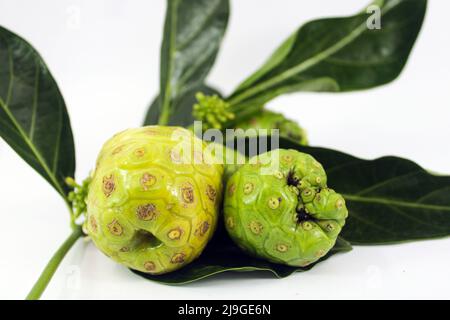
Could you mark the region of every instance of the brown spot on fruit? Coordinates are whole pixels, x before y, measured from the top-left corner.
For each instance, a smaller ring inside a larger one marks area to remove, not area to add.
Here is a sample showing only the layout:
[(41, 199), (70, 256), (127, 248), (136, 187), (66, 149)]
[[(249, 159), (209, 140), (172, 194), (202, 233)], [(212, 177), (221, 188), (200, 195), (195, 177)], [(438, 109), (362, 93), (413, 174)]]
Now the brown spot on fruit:
[(120, 147), (116, 147), (112, 152), (112, 155), (115, 155), (119, 153), (123, 150), (123, 146), (118, 146)]
[(153, 263), (154, 262), (148, 261), (144, 263), (144, 269), (147, 271), (151, 272), (155, 270), (156, 268), (155, 264)]
[(229, 186), (228, 191), (229, 196), (233, 196), (235, 192), (236, 188), (236, 185), (233, 183)]
[(282, 161), (286, 163), (291, 163), (293, 159), (294, 158), (290, 155), (283, 155), (282, 157)]
[(339, 199), (335, 202), (337, 203), (335, 204), (337, 209), (339, 209), (343, 208), (344, 204), (344, 200), (343, 199)]
[(183, 253), (177, 253), (173, 255), (171, 259), (171, 263), (176, 264), (174, 263), (180, 264), (178, 263), (183, 263), (185, 260), (186, 255)]
[(193, 203), (194, 201), (194, 193), (193, 186), (189, 183), (187, 183), (181, 187), (181, 192), (182, 198), (185, 203)]
[(112, 173), (111, 175), (103, 177), (103, 183), (102, 187), (104, 195), (107, 197), (111, 196), (111, 195), (114, 191), (116, 186), (115, 185), (114, 175)]
[(123, 229), (119, 222), (115, 219), (112, 222), (107, 225), (107, 226), (109, 230), (113, 235), (120, 236), (123, 234)]
[(155, 219), (158, 213), (157, 209), (155, 205), (151, 203), (148, 204), (139, 206), (138, 206), (136, 210), (137, 217), (141, 220), (145, 220), (146, 221)]
[(180, 153), (176, 150), (171, 150), (170, 155), (170, 157), (173, 163), (180, 163), (181, 161), (181, 157)]
[(234, 229), (235, 225), (235, 223), (233, 217), (228, 217), (226, 221), (227, 226), (231, 229)]
[(196, 228), (195, 235), (201, 236), (204, 236), (208, 231), (210, 227), (210, 226), (209, 222), (205, 221), (204, 222), (203, 221), (197, 229)]
[(279, 179), (283, 179), (284, 178), (284, 174), (280, 171), (276, 171), (274, 174), (275, 177)]
[(94, 216), (92, 214), (89, 219), (90, 225), (93, 232), (97, 232), (97, 228), (98, 228), (97, 222)]
[(217, 193), (215, 189), (211, 185), (207, 185), (206, 192), (206, 193), (208, 197), (211, 201), (215, 201)]
[(313, 227), (313, 226), (310, 222), (306, 221), (305, 220), (302, 224), (302, 228), (307, 231), (311, 230)]
[(129, 247), (123, 247), (118, 251), (125, 253), (125, 252), (129, 252), (130, 251)]
[(261, 223), (257, 221), (252, 221), (249, 226), (250, 228), (250, 230), (253, 234), (258, 235), (263, 231), (263, 227)]
[(280, 203), (279, 199), (278, 199), (274, 197), (273, 197), (269, 199), (268, 204), (269, 208), (270, 208), (274, 210), (278, 208), (280, 204)]
[(249, 183), (245, 183), (244, 188), (243, 187), (244, 194), (249, 195), (251, 192), (252, 194), (253, 188), (254, 190), (254, 185), (252, 183), (248, 182)]
[(135, 156), (139, 158), (144, 156), (146, 152), (145, 149), (146, 148), (139, 148), (134, 151)]
[(140, 183), (144, 191), (148, 191), (150, 187), (154, 185), (155, 184), (157, 179), (156, 178), (155, 176), (148, 173), (144, 173), (141, 178), (140, 181)]
[(149, 128), (145, 130), (144, 133), (151, 136), (156, 136), (160, 135), (160, 132), (156, 129)]
[(183, 231), (181, 228), (178, 227), (171, 230), (167, 233), (168, 238), (172, 240), (179, 240), (181, 238)]
[(283, 253), (287, 251), (288, 251), (288, 246), (284, 244), (277, 244), (276, 249), (279, 252)]

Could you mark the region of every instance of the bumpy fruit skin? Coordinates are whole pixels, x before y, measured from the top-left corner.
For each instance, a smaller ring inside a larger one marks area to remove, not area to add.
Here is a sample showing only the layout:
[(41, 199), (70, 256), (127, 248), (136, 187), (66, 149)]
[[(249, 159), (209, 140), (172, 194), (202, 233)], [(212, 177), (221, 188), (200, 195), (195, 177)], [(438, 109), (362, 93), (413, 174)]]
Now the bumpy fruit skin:
[[(256, 158), (252, 159), (231, 176), (227, 183), (224, 198), (224, 217), (227, 231), (236, 244), (252, 255), (277, 263), (293, 266), (306, 266), (316, 261), (325, 255), (334, 245), (338, 235), (345, 223), (348, 212), (343, 197), (331, 189), (327, 187), (327, 178), (322, 165), (309, 155), (293, 150), (285, 150), (281, 149), (262, 154), (256, 163)], [(274, 160), (271, 165), (267, 162), (271, 156)]]
[[(189, 131), (181, 128), (156, 126), (150, 126), (125, 131), (116, 135), (105, 144), (99, 156), (87, 199), (87, 216), (85, 228), (95, 244), (101, 251), (114, 260), (132, 269), (153, 274), (167, 273), (180, 268), (198, 257), (211, 237), (217, 224), (219, 208), (221, 203), (223, 166), (210, 161), (208, 153), (204, 152), (205, 144)], [(198, 142), (200, 148), (182, 151), (187, 142), (190, 146)]]
[(298, 125), (295, 121), (285, 118), (282, 114), (273, 112), (266, 110), (264, 110), (255, 116), (239, 123), (234, 127), (239, 128), (246, 130), (249, 129), (279, 129), (279, 133), (281, 137), (286, 137), (295, 141), (301, 145), (308, 145), (308, 140), (306, 131)]

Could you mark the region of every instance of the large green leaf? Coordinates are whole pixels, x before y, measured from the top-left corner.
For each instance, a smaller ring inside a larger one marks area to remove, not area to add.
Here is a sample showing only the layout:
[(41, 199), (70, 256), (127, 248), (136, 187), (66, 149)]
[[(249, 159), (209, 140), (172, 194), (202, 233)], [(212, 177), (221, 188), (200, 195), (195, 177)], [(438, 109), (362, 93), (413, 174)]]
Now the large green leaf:
[(35, 49), (23, 39), (0, 26), (0, 136), (31, 166), (49, 182), (64, 198), (68, 190), (64, 182), (65, 177), (74, 176), (75, 164), (75, 154), (74, 145), (70, 122), (64, 101), (56, 83), (47, 67)]
[(385, 157), (374, 160), (363, 160), (338, 151), (322, 148), (302, 147), (283, 139), (279, 146), (286, 148), (294, 148), (310, 154), (323, 164), (328, 176), (328, 184), (338, 192), (344, 195), (349, 211), (349, 217), (341, 235), (353, 244), (382, 244), (445, 237), (450, 235), (450, 176), (441, 176), (432, 174), (410, 160), (394, 157)]
[(229, 13), (229, 0), (168, 0), (161, 54), (159, 120), (159, 124), (167, 124), (172, 113), (174, 102), (181, 96), (202, 84), (214, 62), (227, 25)]
[[(199, 258), (182, 269), (175, 272), (164, 275), (155, 276), (135, 271), (134, 272), (150, 280), (168, 284), (177, 285), (189, 283), (193, 282), (225, 272), (246, 272), (255, 271), (272, 273), (275, 277), (282, 278), (288, 276), (295, 272), (299, 272), (306, 271), (312, 268), (314, 264), (304, 268), (298, 268), (275, 264), (249, 256), (236, 246), (228, 236), (221, 223), (213, 238)], [(334, 248), (321, 261), (325, 260), (336, 253), (351, 251), (351, 245), (343, 239), (339, 238)]]
[(331, 18), (312, 21), (301, 27), (280, 46), (263, 66), (240, 85), (228, 99), (230, 103), (243, 109), (250, 105), (261, 105), (280, 94), (298, 91), (321, 91), (340, 92), (365, 89), (385, 84), (395, 79), (402, 71), (421, 28), (426, 9), (427, 0), (380, 0), (375, 2), (381, 8), (381, 29), (368, 29), (367, 22), (369, 16), (365, 11), (353, 16), (342, 18)]
[[(192, 125), (195, 119), (192, 114), (193, 105), (197, 102), (195, 96), (197, 92), (201, 92), (207, 95), (212, 95), (216, 94), (221, 97), (221, 94), (215, 89), (206, 85), (202, 84), (193, 88), (177, 98), (173, 103), (173, 108), (168, 120), (168, 125), (179, 126), (184, 126), (184, 127)], [(160, 99), (159, 94), (153, 101), (150, 106), (144, 121), (144, 125), (153, 125), (158, 124), (159, 114), (160, 109), (159, 108)]]

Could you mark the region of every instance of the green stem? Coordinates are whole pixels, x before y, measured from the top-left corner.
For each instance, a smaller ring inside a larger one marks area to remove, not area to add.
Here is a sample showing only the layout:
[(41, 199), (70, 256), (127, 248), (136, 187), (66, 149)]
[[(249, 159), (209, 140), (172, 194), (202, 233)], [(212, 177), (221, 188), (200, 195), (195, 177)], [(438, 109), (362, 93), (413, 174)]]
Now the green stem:
[(38, 280), (33, 287), (27, 296), (25, 300), (35, 300), (39, 299), (53, 276), (59, 265), (69, 250), (71, 248), (78, 238), (80, 238), (83, 234), (81, 226), (77, 226), (71, 234), (59, 248), (48, 263)]
[(163, 108), (159, 118), (158, 121), (158, 125), (167, 125), (169, 121), (170, 111), (169, 105), (167, 103)]

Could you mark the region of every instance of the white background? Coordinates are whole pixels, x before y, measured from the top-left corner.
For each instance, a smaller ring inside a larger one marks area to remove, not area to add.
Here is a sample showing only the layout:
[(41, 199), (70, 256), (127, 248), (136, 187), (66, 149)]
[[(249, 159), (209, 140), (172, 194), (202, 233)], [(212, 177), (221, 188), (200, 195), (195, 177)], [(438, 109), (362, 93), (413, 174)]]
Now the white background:
[[(59, 85), (71, 116), (77, 151), (77, 178), (81, 180), (87, 175), (103, 142), (117, 131), (141, 124), (148, 103), (158, 90), (159, 52), (166, 1), (69, 0), (0, 0), (0, 24), (21, 35), (31, 42), (44, 57)], [(254, 274), (229, 274), (181, 287), (166, 286), (143, 280), (99, 253), (92, 244), (79, 241), (65, 259), (42, 298), (224, 299), (233, 298), (241, 299), (390, 298), (450, 298), (450, 239), (444, 239), (389, 246), (357, 247), (350, 253), (335, 256), (306, 273), (294, 275), (282, 280)], [(431, 0), (425, 25), (407, 66), (399, 79), (392, 84), (374, 90), (348, 94), (294, 94), (277, 99), (269, 104), (271, 109), (283, 111), (309, 129), (311, 144), (339, 149), (364, 158), (395, 155), (409, 158), (434, 171), (450, 174), (450, 70), (448, 28), (449, 1)], [(0, 245), (0, 298), (24, 298), (52, 254), (69, 233), (67, 211), (58, 195), (0, 139)], [(302, 23), (317, 17), (354, 14), (369, 1), (234, 0), (232, 14), (223, 47), (209, 79), (211, 83), (227, 93), (260, 65), (278, 44)]]

